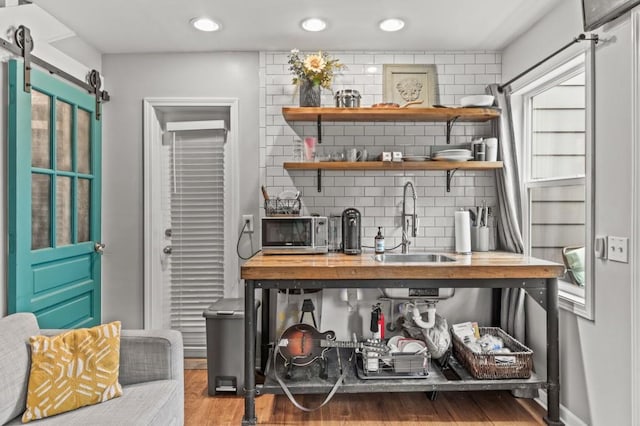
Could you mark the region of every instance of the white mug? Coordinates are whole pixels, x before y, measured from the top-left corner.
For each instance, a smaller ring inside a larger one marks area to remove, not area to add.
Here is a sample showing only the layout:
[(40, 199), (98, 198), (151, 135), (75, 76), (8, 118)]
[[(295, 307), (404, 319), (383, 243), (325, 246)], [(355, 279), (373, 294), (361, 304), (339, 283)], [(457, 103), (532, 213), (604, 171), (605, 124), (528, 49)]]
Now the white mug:
[(488, 138), (484, 140), (484, 141), (486, 145), (486, 161), (497, 161), (497, 156), (498, 142), (497, 138)]
[(359, 161), (362, 157), (362, 152), (360, 151), (355, 148), (347, 148), (349, 149), (345, 149), (345, 160), (349, 162), (354, 162)]

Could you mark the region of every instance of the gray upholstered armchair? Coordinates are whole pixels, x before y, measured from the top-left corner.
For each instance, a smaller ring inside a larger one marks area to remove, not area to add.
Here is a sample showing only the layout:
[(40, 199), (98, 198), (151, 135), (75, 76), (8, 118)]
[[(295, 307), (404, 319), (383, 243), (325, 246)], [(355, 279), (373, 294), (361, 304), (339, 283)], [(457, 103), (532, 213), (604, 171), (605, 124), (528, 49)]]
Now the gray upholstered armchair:
[[(37, 421), (34, 425), (122, 425), (126, 424), (145, 425), (182, 425), (184, 421), (184, 390), (183, 347), (181, 333), (171, 330), (146, 331), (140, 330), (123, 330), (121, 336), (119, 380), (123, 388), (123, 395), (118, 398)], [(18, 313), (0, 319), (0, 404), (0, 424), (21, 424), (21, 415), (25, 409), (30, 363), (29, 337), (38, 334), (55, 334), (61, 330), (40, 330), (34, 315), (29, 313)]]

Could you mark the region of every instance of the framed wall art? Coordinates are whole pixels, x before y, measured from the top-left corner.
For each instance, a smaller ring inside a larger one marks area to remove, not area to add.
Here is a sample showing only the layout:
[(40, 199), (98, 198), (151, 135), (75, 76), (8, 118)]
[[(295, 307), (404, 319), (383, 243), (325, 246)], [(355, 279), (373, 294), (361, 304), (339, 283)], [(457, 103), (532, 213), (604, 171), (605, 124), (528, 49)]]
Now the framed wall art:
[(437, 82), (437, 74), (436, 65), (395, 64), (391, 65), (385, 64), (383, 67), (383, 88), (384, 102), (393, 102), (402, 105), (410, 102), (423, 100), (421, 104), (410, 105), (409, 107), (429, 107), (438, 103)]

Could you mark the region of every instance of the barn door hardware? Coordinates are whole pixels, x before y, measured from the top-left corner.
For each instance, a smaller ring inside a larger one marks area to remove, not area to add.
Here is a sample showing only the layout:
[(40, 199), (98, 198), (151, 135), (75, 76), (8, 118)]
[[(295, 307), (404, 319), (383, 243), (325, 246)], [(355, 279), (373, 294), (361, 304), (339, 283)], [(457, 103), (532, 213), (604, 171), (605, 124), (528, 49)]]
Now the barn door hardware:
[(96, 96), (96, 119), (100, 120), (101, 114), (101, 104), (110, 100), (110, 96), (108, 92), (104, 90), (100, 90), (101, 82), (99, 71), (92, 70), (87, 77), (88, 82), (83, 81), (62, 70), (54, 65), (31, 54), (34, 47), (34, 42), (29, 28), (21, 24), (14, 33), (14, 43), (0, 38), (0, 46), (17, 56), (22, 57), (24, 64), (24, 91), (30, 93), (32, 88), (31, 81), (31, 71), (34, 64), (46, 70), (51, 74), (56, 75)]
[(101, 113), (101, 107), (102, 103), (111, 100), (108, 92), (104, 91), (100, 91), (101, 83), (102, 85), (100, 74), (97, 70), (93, 69), (90, 73), (88, 79), (91, 86), (95, 95), (96, 103), (96, 119), (100, 121)]
[(22, 25), (15, 31), (15, 41), (20, 50), (20, 55), (22, 56), (24, 64), (24, 92), (31, 93), (31, 81), (30, 77), (31, 73), (31, 52), (34, 46), (29, 28)]

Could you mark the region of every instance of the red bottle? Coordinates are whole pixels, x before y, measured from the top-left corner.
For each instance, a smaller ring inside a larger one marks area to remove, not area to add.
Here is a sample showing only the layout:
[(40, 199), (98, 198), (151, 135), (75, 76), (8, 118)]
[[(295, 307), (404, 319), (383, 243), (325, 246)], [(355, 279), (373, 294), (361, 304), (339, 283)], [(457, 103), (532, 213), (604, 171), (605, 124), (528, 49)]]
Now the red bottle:
[(384, 315), (382, 311), (379, 312), (378, 321), (378, 330), (380, 337), (380, 339), (384, 339), (385, 327), (385, 320)]

